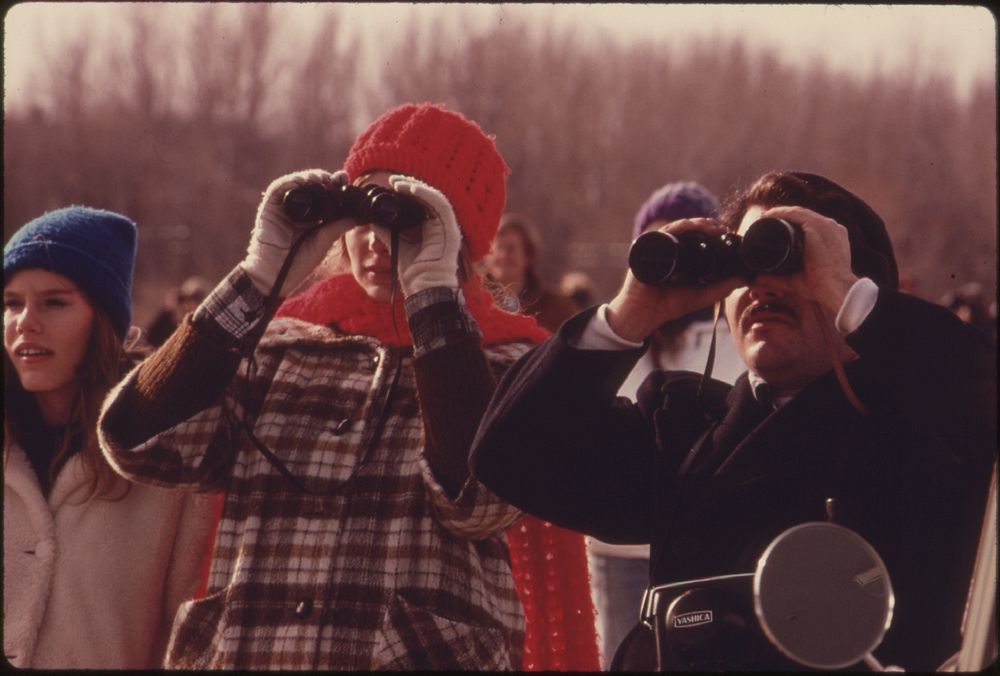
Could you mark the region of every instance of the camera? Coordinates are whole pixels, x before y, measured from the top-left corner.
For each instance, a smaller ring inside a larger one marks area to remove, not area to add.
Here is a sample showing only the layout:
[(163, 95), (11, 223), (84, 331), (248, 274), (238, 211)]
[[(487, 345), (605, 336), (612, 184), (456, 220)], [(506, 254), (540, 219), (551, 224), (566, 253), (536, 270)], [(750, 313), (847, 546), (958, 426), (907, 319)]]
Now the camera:
[(411, 196), (398, 193), (388, 188), (372, 184), (359, 187), (351, 185), (337, 185), (331, 188), (314, 183), (294, 187), (283, 196), (282, 207), (287, 215), (294, 220), (302, 222), (328, 222), (350, 217), (359, 223), (371, 223), (398, 232), (420, 225), (427, 217), (427, 212), (421, 203)]
[(641, 282), (648, 285), (661, 285), (669, 283), (709, 284), (731, 276), (742, 276), (748, 278), (760, 273), (779, 274), (792, 274), (802, 268), (803, 236), (800, 226), (778, 218), (762, 218), (752, 223), (742, 237), (734, 233), (712, 236), (699, 231), (688, 231), (674, 234), (658, 231), (643, 232), (633, 243), (628, 256), (629, 266), (634, 276)]

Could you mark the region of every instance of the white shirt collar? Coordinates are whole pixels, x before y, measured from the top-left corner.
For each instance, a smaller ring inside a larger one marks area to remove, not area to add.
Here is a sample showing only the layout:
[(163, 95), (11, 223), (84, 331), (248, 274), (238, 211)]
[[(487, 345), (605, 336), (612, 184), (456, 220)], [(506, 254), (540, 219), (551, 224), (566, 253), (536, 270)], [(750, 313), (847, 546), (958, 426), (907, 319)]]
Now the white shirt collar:
[(771, 386), (760, 376), (753, 371), (748, 369), (748, 377), (754, 397), (758, 402), (766, 406), (769, 406), (776, 410), (786, 403), (792, 398), (791, 396), (773, 397), (771, 393)]

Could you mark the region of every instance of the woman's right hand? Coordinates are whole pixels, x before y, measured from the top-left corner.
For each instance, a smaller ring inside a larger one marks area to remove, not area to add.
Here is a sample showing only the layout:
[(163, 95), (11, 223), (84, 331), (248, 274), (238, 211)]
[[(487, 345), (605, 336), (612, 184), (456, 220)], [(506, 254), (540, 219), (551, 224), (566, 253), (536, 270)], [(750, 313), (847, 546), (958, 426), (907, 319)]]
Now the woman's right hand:
[[(292, 245), (298, 236), (313, 223), (296, 221), (286, 214), (282, 206), (282, 202), (286, 193), (295, 187), (310, 184), (319, 184), (328, 189), (348, 183), (349, 178), (346, 171), (331, 173), (317, 168), (288, 174), (274, 180), (264, 192), (257, 214), (246, 256), (240, 264), (250, 277), (256, 287), (264, 294), (269, 294)], [(301, 283), (323, 259), (334, 242), (356, 223), (352, 217), (347, 217), (326, 224), (312, 232), (299, 248), (279, 293), (282, 298)]]
[[(613, 331), (622, 338), (636, 342), (641, 342), (663, 324), (710, 305), (726, 296), (733, 290), (745, 285), (746, 281), (740, 277), (732, 277), (708, 285), (672, 283), (657, 286), (641, 283), (629, 269), (623, 285), (616, 296), (610, 301), (607, 313), (607, 320)], [(691, 230), (699, 230), (711, 236), (722, 236), (727, 230), (714, 219), (706, 218), (691, 218), (671, 222), (658, 229), (663, 232), (678, 233)]]

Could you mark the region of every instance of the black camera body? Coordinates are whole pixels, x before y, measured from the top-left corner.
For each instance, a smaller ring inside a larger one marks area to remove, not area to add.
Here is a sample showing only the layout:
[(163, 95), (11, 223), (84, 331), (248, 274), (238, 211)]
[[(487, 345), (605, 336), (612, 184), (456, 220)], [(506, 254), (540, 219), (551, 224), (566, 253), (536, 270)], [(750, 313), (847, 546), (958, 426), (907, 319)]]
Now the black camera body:
[(790, 274), (801, 270), (804, 239), (800, 225), (776, 218), (762, 218), (752, 223), (742, 237), (732, 232), (714, 237), (699, 231), (687, 231), (675, 234), (658, 231), (643, 232), (633, 243), (629, 252), (629, 266), (634, 276), (642, 283), (656, 286), (672, 283), (708, 284), (733, 276), (741, 276), (751, 280), (756, 274)]
[(283, 196), (282, 207), (289, 217), (298, 222), (329, 222), (350, 217), (360, 224), (369, 223), (383, 227), (395, 232), (400, 232), (420, 225), (429, 216), (424, 206), (414, 198), (374, 184), (369, 184), (361, 187), (350, 185), (338, 185), (328, 189), (316, 183), (294, 187)]

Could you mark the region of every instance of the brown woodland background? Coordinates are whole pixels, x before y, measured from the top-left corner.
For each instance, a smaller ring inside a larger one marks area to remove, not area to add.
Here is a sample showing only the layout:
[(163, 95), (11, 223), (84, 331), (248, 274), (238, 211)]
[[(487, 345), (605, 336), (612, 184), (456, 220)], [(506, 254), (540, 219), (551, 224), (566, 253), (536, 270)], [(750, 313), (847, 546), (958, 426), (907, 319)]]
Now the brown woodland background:
[(508, 183), (508, 208), (530, 215), (541, 227), (547, 244), (540, 271), (552, 283), (570, 269), (589, 273), (606, 299), (621, 281), (634, 211), (650, 192), (669, 180), (698, 180), (722, 197), (770, 169), (803, 169), (827, 175), (860, 194), (886, 219), (904, 275), (912, 277), (917, 294), (933, 300), (962, 282), (980, 281), (995, 295), (997, 248), (996, 86), (992, 79), (977, 83), (969, 94), (958, 95), (946, 74), (920, 71), (853, 77), (830, 71), (822, 61), (791, 62), (740, 38), (696, 39), (672, 50), (659, 43), (582, 39), (572, 30), (547, 22), (505, 21), (486, 27), (445, 28), (427, 21), (413, 21), (402, 40), (378, 47), (389, 67), (362, 61), (356, 38), (339, 29), (343, 8), (329, 5), (320, 10), (311, 37), (288, 40), (272, 4), (200, 5), (190, 31), (168, 30), (149, 6), (123, 5), (123, 26), (97, 50), (86, 28), (47, 54), (34, 79), (32, 97), (4, 110), (4, 240), (29, 218), (73, 202), (121, 211), (139, 222), (140, 243), (135, 292), (135, 323), (146, 323), (170, 287), (196, 272), (216, 281), (242, 257), (261, 190), (277, 175), (310, 166), (338, 169), (354, 136), (380, 112), (403, 101), (440, 101), (472, 118), (493, 135), (513, 172)]

